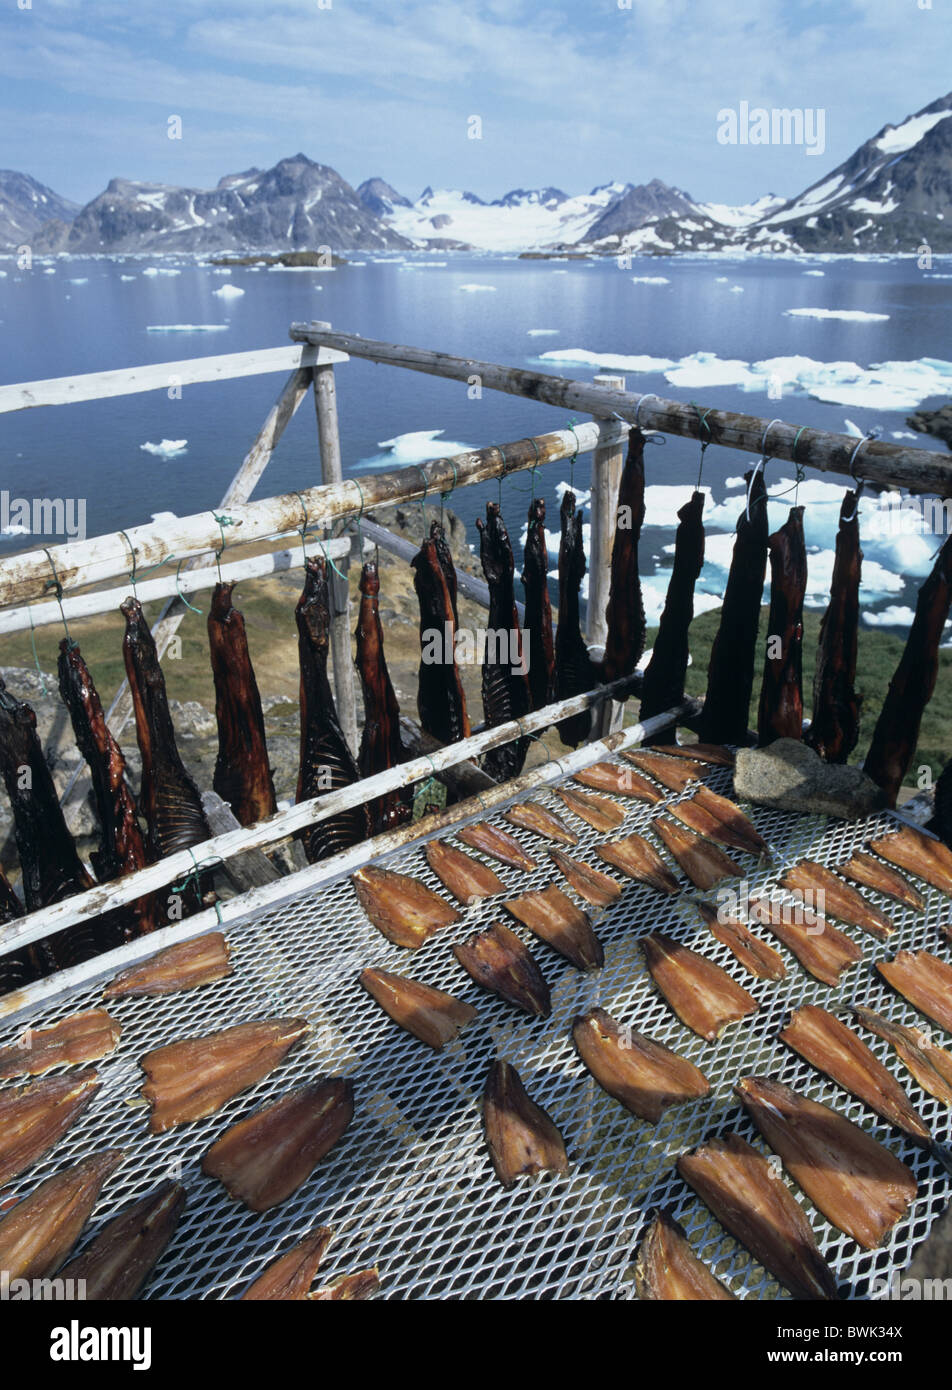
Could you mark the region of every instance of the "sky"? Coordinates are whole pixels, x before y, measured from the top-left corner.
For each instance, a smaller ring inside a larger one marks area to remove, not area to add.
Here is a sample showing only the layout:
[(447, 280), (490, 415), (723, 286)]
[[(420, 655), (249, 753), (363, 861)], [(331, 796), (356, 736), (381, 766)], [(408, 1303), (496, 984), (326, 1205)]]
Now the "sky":
[[(744, 203), (769, 192), (790, 197), (813, 183), (888, 122), (896, 124), (950, 90), (951, 0), (464, 0), (5, 0), (0, 18), (0, 166), (29, 173), (68, 198), (84, 204), (116, 176), (208, 188), (223, 176), (300, 152), (331, 166), (353, 185), (378, 174), (412, 199), (426, 186), (466, 188), (489, 200), (517, 187), (556, 186), (573, 195), (614, 179), (639, 183), (657, 177), (704, 201)], [(825, 111), (825, 151), (814, 157), (798, 146), (725, 145), (717, 141), (719, 112), (748, 105)], [(169, 139), (171, 117), (180, 117), (182, 139)]]

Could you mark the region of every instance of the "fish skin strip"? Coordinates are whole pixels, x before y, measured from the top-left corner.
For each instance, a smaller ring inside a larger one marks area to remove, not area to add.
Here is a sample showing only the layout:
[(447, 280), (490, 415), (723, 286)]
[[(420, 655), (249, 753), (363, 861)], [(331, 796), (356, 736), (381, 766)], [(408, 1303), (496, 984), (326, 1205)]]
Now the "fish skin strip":
[[(581, 632), (580, 617), (580, 587), (587, 568), (583, 536), (583, 516), (581, 507), (576, 508), (576, 495), (572, 490), (565, 490), (560, 505), (560, 544), (558, 558), (558, 622), (555, 635), (555, 670), (556, 698), (560, 701), (590, 691), (600, 680), (600, 671), (590, 656), (587, 643)], [(574, 748), (588, 738), (591, 724), (591, 712), (586, 709), (563, 720), (557, 725), (559, 736), (566, 745)]]
[(98, 1008), (70, 1015), (48, 1028), (39, 1030), (27, 1029), (17, 1043), (0, 1050), (0, 1079), (40, 1075), (54, 1067), (67, 1064), (79, 1065), (99, 1060), (113, 1052), (118, 1045), (121, 1035), (121, 1024), (104, 1010)]
[(728, 948), (741, 965), (751, 974), (759, 978), (779, 981), (786, 977), (786, 967), (781, 956), (765, 941), (751, 932), (746, 924), (735, 917), (723, 922), (716, 910), (706, 903), (699, 902), (697, 906), (706, 925), (713, 936)]
[[(789, 949), (808, 973), (830, 987), (837, 987), (843, 971), (852, 967), (863, 959), (863, 951), (856, 942), (829, 922), (818, 917), (812, 910), (800, 904), (789, 905), (763, 900), (751, 899), (749, 904), (752, 920), (764, 926)], [(802, 921), (783, 921), (784, 915), (791, 916), (801, 915)]]
[(744, 870), (717, 846), (705, 841), (678, 823), (655, 819), (653, 827), (686, 876), (697, 887), (703, 891), (708, 891), (727, 876), (744, 877)]
[(607, 907), (621, 896), (622, 887), (616, 880), (585, 862), (571, 857), (563, 852), (555, 850), (550, 852), (550, 857), (574, 891), (595, 907)]
[(86, 1281), (86, 1300), (130, 1301), (136, 1297), (172, 1239), (186, 1203), (186, 1190), (181, 1183), (169, 1180), (145, 1197), (127, 1206), (105, 1226), (83, 1251), (62, 1269), (60, 1278)]
[[(526, 656), (528, 646), (520, 627), (514, 592), (514, 555), (499, 503), (486, 502), (486, 521), (476, 520), (480, 543), (480, 560), (489, 591), (488, 632), (509, 634), (509, 640), (515, 642), (515, 650), (504, 655), (497, 640), (488, 640), (481, 668), (481, 694), (485, 726), (489, 728), (513, 721), (518, 722), (532, 708)], [(530, 740), (524, 737), (484, 752), (481, 765), (483, 770), (497, 782), (511, 780), (522, 771)]]
[(141, 1092), (152, 1104), (149, 1132), (156, 1134), (215, 1113), (228, 1101), (272, 1072), (296, 1043), (310, 1030), (306, 1019), (292, 1017), (249, 1022), (232, 1026), (211, 1034), (178, 1041), (151, 1051), (142, 1058), (140, 1063), (148, 1079)]
[(947, 894), (952, 894), (952, 852), (942, 842), (935, 840), (908, 826), (904, 826), (895, 831), (870, 842), (867, 848), (891, 864), (911, 873)]
[(716, 793), (703, 784), (695, 790), (693, 799), (713, 816), (720, 821), (726, 831), (730, 831), (736, 838), (738, 848), (744, 848), (755, 856), (769, 852), (769, 846), (749, 819), (732, 800)]
[(675, 1013), (687, 1027), (708, 1041), (714, 1041), (726, 1026), (758, 1011), (760, 1005), (731, 975), (710, 960), (660, 932), (655, 932), (642, 939), (640, 943), (652, 979)]
[(368, 968), (360, 972), (359, 981), (379, 1005), (397, 1025), (435, 1050), (439, 1050), (479, 1015), (474, 1007), (439, 989), (383, 970)]
[(952, 1033), (952, 965), (927, 951), (921, 950), (916, 952), (900, 951), (893, 960), (876, 962), (876, 969), (899, 994), (947, 1032)]
[(735, 767), (735, 754), (722, 744), (699, 741), (694, 743), (684, 744), (673, 743), (663, 745), (661, 750), (653, 750), (651, 745), (645, 745), (646, 751), (662, 751), (670, 756), (686, 759), (721, 767)]
[(633, 834), (621, 839), (596, 846), (596, 852), (602, 860), (631, 878), (647, 885), (662, 893), (672, 896), (681, 893), (681, 886), (669, 867), (652, 844), (639, 834)]
[(193, 989), (229, 976), (232, 972), (226, 939), (221, 932), (212, 932), (193, 940), (176, 944), (119, 974), (104, 989), (104, 998), (159, 996)]
[(204, 1155), (201, 1166), (206, 1175), (220, 1180), (234, 1200), (259, 1213), (281, 1204), (302, 1186), (347, 1130), (354, 1114), (353, 1081), (340, 1078), (324, 1078), (314, 1083), (291, 1092), (241, 1120), (226, 1130)]
[(380, 1282), (377, 1268), (373, 1267), (358, 1272), (342, 1275), (330, 1285), (306, 1295), (308, 1301), (361, 1301), (369, 1299), (379, 1288)]
[(12, 1280), (16, 1278), (32, 1279), (49, 1277), (57, 1271), (78, 1239), (108, 1178), (126, 1157), (122, 1150), (107, 1150), (98, 1152), (74, 1166), (52, 1176), (23, 1198), (0, 1219), (0, 1267)]
[(549, 988), (536, 962), (519, 937), (501, 922), (497, 922), (452, 948), (462, 968), (482, 987), (534, 1016), (546, 1018), (552, 1013)]
[(537, 1174), (544, 1171), (566, 1174), (569, 1170), (569, 1160), (562, 1135), (546, 1111), (531, 1100), (515, 1068), (507, 1062), (497, 1059), (490, 1067), (483, 1093), (483, 1117), (486, 1141), (497, 1178), (505, 1188), (511, 1188), (519, 1176)]
[[(642, 722), (678, 704), (684, 699), (685, 682), (689, 659), (689, 630), (694, 614), (695, 585), (703, 566), (705, 543), (703, 521), (706, 494), (696, 490), (676, 514), (679, 522), (675, 536), (674, 560), (650, 659), (646, 665), (642, 684), (639, 718)], [(671, 725), (653, 735), (658, 745), (676, 742), (676, 726)]]
[(835, 1111), (768, 1077), (744, 1077), (733, 1088), (772, 1151), (776, 1153), (803, 1192), (828, 1221), (867, 1249), (875, 1249), (904, 1214), (917, 1195), (917, 1182), (911, 1171), (885, 1147), (858, 1126)]
[(520, 843), (512, 836), (487, 822), (483, 821), (474, 823), (456, 832), (457, 838), (470, 847), (495, 859), (506, 866), (527, 872), (531, 871), (538, 867), (538, 863), (526, 854)]
[(802, 860), (786, 871), (780, 882), (781, 886), (792, 892), (822, 891), (824, 895), (824, 911), (850, 925), (857, 926), (883, 941), (896, 931), (895, 925), (886, 914), (865, 899), (860, 892), (824, 866), (810, 860)]
[(557, 816), (536, 803), (516, 804), (508, 810), (504, 817), (510, 824), (569, 847), (578, 844), (578, 836)]
[(29, 1168), (58, 1143), (89, 1105), (101, 1084), (94, 1069), (49, 1078), (17, 1088), (0, 1091), (0, 1188)]
[(855, 851), (848, 860), (834, 866), (837, 873), (861, 885), (872, 889), (916, 910), (924, 908), (924, 899), (917, 889), (902, 875), (872, 856), (862, 851)]
[(639, 1299), (646, 1301), (734, 1301), (734, 1297), (695, 1255), (680, 1224), (664, 1211), (658, 1211), (641, 1243), (635, 1265), (635, 1286)]
[(615, 507), (616, 523), (611, 552), (609, 594), (605, 612), (606, 630), (605, 651), (602, 667), (602, 679), (606, 684), (634, 673), (644, 651), (646, 631), (646, 619), (638, 565), (639, 540), (645, 517), (645, 501), (644, 434), (635, 426), (629, 430), (627, 454), (619, 481)]
[(854, 1004), (851, 1011), (860, 1024), (890, 1044), (914, 1079), (922, 1089), (946, 1105), (952, 1106), (952, 1054), (938, 1046), (926, 1032), (899, 1024), (869, 1009)]
[(682, 792), (693, 782), (699, 780), (708, 769), (701, 764), (690, 759), (681, 759), (669, 757), (665, 753), (647, 749), (623, 752), (622, 757), (641, 771), (649, 775), (669, 790)]
[[(418, 671), (417, 706), (421, 728), (441, 743), (450, 744), (470, 736), (471, 729), (462, 682), (456, 657), (456, 634), (458, 629), (457, 584), (455, 569), (443, 529), (437, 520), (430, 523), (430, 534), (410, 563), (414, 573), (414, 586), (418, 601), (421, 659)], [(425, 660), (427, 634), (433, 632), (447, 635), (445, 661)]]
[(591, 765), (575, 774), (573, 781), (582, 787), (599, 792), (628, 796), (654, 805), (663, 799), (664, 793), (636, 770), (609, 762), (599, 762)]
[(556, 787), (552, 789), (570, 811), (592, 827), (602, 833), (610, 833), (622, 824), (627, 814), (625, 808), (606, 796), (594, 792), (578, 790), (565, 787)]
[(588, 915), (555, 885), (550, 885), (545, 889), (525, 894), (519, 898), (507, 900), (504, 905), (511, 914), (539, 938), (580, 970), (599, 969), (604, 963), (603, 948), (595, 935)]
[(304, 1301), (333, 1236), (332, 1229), (322, 1226), (311, 1232), (284, 1254), (271, 1263), (252, 1283), (241, 1296), (241, 1301)]
[(638, 1118), (656, 1125), (667, 1109), (704, 1097), (710, 1092), (710, 1082), (694, 1064), (655, 1040), (631, 1028), (622, 1028), (614, 1018), (600, 1007), (576, 1018), (573, 1027), (573, 1039), (583, 1063), (602, 1089)]
[(767, 632), (780, 637), (780, 653), (774, 656), (768, 643), (758, 707), (758, 742), (763, 747), (782, 737), (802, 739), (803, 706), (802, 687), (803, 608), (808, 575), (803, 525), (804, 507), (794, 506), (789, 509), (785, 523), (768, 537), (771, 580)]
[(711, 1139), (690, 1154), (681, 1154), (676, 1163), (679, 1174), (711, 1210), (720, 1224), (770, 1273), (799, 1300), (821, 1301), (838, 1299), (835, 1276), (819, 1250), (810, 1223), (798, 1201), (760, 1153), (736, 1133)]
[(901, 1086), (861, 1039), (836, 1016), (815, 1005), (804, 1005), (794, 1011), (788, 1024), (779, 1034), (781, 1040), (814, 1067), (863, 1102), (888, 1122), (903, 1131), (917, 1144), (928, 1146), (933, 1138)]
[(233, 581), (216, 585), (211, 596), (207, 621), (209, 652), (216, 694), (215, 711), (218, 730), (218, 751), (213, 780), (213, 789), (231, 808), (240, 825), (248, 826), (277, 812), (277, 802), (268, 755), (261, 699), (249, 650), (243, 613), (233, 606), (232, 597), (235, 585)]
[(528, 512), (522, 579), (525, 603), (524, 634), (528, 639), (529, 672), (528, 677), (533, 710), (555, 701), (555, 669), (554, 642), (551, 605), (548, 588), (548, 557), (545, 530), (546, 509), (544, 499), (537, 497), (531, 500)]
[(666, 808), (668, 813), (688, 829), (708, 840), (716, 842), (726, 847), (748, 853), (752, 852), (749, 843), (742, 837), (736, 834), (694, 796), (672, 804)]
[[(362, 567), (359, 588), (361, 594), (356, 635), (356, 666), (361, 682), (365, 715), (357, 761), (361, 776), (366, 778), (397, 766), (403, 757), (399, 707), (387, 666), (378, 597), (380, 588), (378, 566), (369, 560)], [(369, 805), (374, 835), (395, 828), (410, 819), (412, 811), (406, 790), (394, 790), (376, 799)]]
[(490, 867), (448, 844), (434, 839), (426, 846), (425, 855), (429, 866), (452, 895), (461, 903), (468, 906), (484, 898), (508, 891), (507, 886)]
[(828, 764), (845, 764), (856, 745), (859, 735), (861, 698), (855, 688), (858, 640), (862, 555), (859, 532), (859, 503), (861, 489), (857, 483), (854, 490), (847, 490), (841, 503), (830, 592), (830, 601), (822, 618), (817, 648), (811, 725), (804, 739)]
[(350, 878), (361, 906), (373, 925), (392, 943), (410, 949), (417, 949), (440, 928), (461, 920), (458, 911), (438, 894), (418, 880), (380, 868), (364, 866)]

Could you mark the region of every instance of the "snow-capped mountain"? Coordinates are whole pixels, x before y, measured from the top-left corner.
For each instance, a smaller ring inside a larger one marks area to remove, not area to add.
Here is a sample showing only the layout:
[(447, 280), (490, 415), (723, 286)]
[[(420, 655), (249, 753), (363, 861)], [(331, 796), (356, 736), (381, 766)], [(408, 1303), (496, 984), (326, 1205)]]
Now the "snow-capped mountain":
[(26, 244), (43, 224), (55, 219), (70, 220), (79, 209), (76, 205), (62, 198), (50, 189), (29, 176), (15, 171), (0, 170), (0, 246), (15, 246)]
[(376, 216), (385, 217), (394, 211), (395, 207), (411, 207), (410, 200), (399, 193), (389, 184), (378, 176), (364, 181), (359, 185), (356, 191), (358, 198), (365, 208)]

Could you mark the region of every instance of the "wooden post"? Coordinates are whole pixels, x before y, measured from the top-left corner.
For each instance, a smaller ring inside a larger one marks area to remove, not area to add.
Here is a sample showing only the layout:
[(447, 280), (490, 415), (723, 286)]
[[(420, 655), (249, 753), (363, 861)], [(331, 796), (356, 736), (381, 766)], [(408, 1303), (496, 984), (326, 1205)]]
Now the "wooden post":
[[(620, 442), (596, 449), (593, 458), (590, 508), (591, 524), (591, 542), (589, 562), (589, 590), (586, 627), (589, 646), (596, 658), (603, 656), (607, 633), (606, 609), (609, 597), (611, 558), (617, 519), (617, 501), (625, 453)], [(621, 727), (625, 705), (616, 701), (606, 701), (593, 710), (591, 737), (603, 736)], [(600, 375), (594, 378), (594, 385), (625, 392), (626, 384), (624, 376)]]
[[(341, 728), (354, 755), (358, 750), (354, 664), (351, 646), (351, 610), (348, 578), (349, 556), (341, 561), (335, 563), (340, 574), (332, 570), (329, 579), (331, 618), (330, 644), (336, 706)], [(335, 379), (333, 365), (314, 367), (313, 383), (319, 443), (322, 483), (340, 483), (343, 478)], [(330, 332), (331, 324), (314, 320), (312, 326)]]

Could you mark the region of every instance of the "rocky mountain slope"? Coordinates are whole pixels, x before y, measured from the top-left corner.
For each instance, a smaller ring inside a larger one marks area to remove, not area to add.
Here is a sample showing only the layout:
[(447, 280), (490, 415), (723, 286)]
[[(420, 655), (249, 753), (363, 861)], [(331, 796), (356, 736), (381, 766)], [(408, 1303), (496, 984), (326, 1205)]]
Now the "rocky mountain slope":
[(28, 175), (8, 170), (0, 170), (0, 247), (27, 245), (42, 226), (54, 220), (68, 221), (79, 211), (78, 207)]

